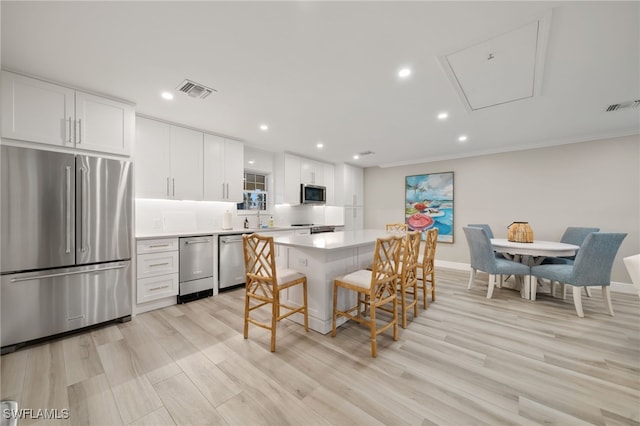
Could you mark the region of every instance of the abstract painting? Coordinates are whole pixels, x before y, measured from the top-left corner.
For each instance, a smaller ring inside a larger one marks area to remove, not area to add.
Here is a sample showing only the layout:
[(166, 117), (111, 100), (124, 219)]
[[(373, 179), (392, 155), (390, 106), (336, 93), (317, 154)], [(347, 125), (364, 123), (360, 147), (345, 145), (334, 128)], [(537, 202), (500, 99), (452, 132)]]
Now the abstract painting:
[(454, 172), (444, 172), (409, 176), (406, 176), (405, 185), (405, 221), (408, 225), (410, 230), (422, 231), (422, 239), (425, 240), (426, 230), (436, 227), (438, 230), (438, 242), (453, 243), (454, 217)]

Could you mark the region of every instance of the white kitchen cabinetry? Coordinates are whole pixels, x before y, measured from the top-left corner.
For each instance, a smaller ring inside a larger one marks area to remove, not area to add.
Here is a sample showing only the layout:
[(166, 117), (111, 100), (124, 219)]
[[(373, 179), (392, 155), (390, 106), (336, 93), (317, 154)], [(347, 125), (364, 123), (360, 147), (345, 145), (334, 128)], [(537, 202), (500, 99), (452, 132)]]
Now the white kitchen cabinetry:
[(285, 204), (296, 205), (300, 204), (300, 184), (309, 184), (322, 186), (326, 186), (327, 205), (334, 205), (334, 179), (335, 169), (333, 164), (312, 160), (286, 153), (276, 157), (276, 203), (281, 204)]
[(203, 145), (203, 133), (196, 131), (141, 117), (137, 117), (137, 133), (135, 151), (136, 173), (136, 197), (141, 198), (195, 200), (202, 200), (203, 194), (203, 163), (202, 159)]
[(364, 209), (364, 202), (363, 198), (364, 190), (364, 184), (363, 169), (347, 164), (340, 164), (336, 166), (335, 199), (335, 203), (344, 207), (344, 216), (345, 214), (344, 228), (346, 231), (363, 229), (364, 223), (363, 219)]
[(6, 138), (52, 145), (128, 156), (134, 135), (135, 121), (135, 111), (131, 105), (18, 74), (2, 71), (2, 137)]
[(324, 174), (323, 178), (324, 182), (323, 184), (326, 188), (326, 205), (331, 206), (335, 205), (335, 165), (327, 163), (323, 163)]
[(214, 135), (204, 133), (204, 140), (203, 154), (204, 162), (204, 200), (211, 201), (242, 202), (243, 198), (244, 155), (244, 147), (241, 142), (230, 140)]
[(197, 131), (176, 126), (171, 126), (172, 135), (171, 152), (171, 196), (175, 199), (199, 201), (203, 199), (203, 133)]
[(300, 157), (286, 153), (276, 157), (276, 174), (275, 178), (276, 190), (276, 203), (281, 204), (285, 204), (296, 205), (300, 204), (301, 162)]
[(177, 295), (179, 287), (179, 265), (178, 238), (168, 238), (166, 239), (142, 240), (137, 242), (137, 258), (136, 256), (137, 272), (136, 301), (141, 304), (168, 297)]
[(300, 169), (301, 181), (300, 183), (316, 185), (324, 185), (324, 163), (304, 158), (301, 158)]

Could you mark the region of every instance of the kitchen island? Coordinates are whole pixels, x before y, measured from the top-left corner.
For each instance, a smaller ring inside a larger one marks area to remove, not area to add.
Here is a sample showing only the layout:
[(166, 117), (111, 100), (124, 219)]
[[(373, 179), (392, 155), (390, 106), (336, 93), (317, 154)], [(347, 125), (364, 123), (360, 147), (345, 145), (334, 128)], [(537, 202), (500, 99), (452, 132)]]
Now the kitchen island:
[[(386, 231), (374, 229), (295, 236), (277, 237), (273, 240), (277, 247), (280, 266), (289, 268), (305, 274), (308, 282), (308, 323), (310, 328), (323, 334), (330, 333), (332, 325), (333, 282), (335, 278), (366, 267), (372, 264), (376, 239), (390, 235)], [(282, 292), (281, 296), (284, 302), (299, 307), (302, 303), (302, 288), (297, 286)], [(354, 305), (357, 297), (353, 292), (345, 293), (338, 294), (338, 304), (341, 309)], [(302, 314), (295, 314), (289, 318), (303, 325)], [(347, 318), (338, 318), (338, 325), (345, 322)]]

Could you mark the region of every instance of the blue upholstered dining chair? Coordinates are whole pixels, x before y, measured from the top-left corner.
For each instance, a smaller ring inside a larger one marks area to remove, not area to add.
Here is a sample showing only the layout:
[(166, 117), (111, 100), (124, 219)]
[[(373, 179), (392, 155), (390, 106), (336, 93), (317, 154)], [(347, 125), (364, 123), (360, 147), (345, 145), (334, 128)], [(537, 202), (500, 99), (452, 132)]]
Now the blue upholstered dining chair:
[(567, 284), (573, 286), (573, 296), (576, 312), (579, 317), (584, 317), (581, 299), (581, 288), (589, 286), (601, 286), (603, 298), (610, 315), (614, 316), (610, 296), (610, 278), (613, 262), (620, 246), (627, 233), (605, 233), (595, 232), (588, 235), (582, 245), (573, 264), (545, 264), (531, 267), (531, 274), (537, 277), (549, 279), (552, 283), (557, 281), (563, 285)]
[[(567, 227), (559, 242), (581, 246), (588, 235), (593, 232), (599, 232), (601, 228), (593, 227)], [(546, 258), (543, 262), (543, 264), (572, 264), (575, 259), (575, 255), (571, 256)]]
[(469, 246), (470, 254), (471, 273), (467, 289), (471, 289), (475, 277), (478, 270), (485, 272), (489, 274), (489, 282), (487, 294), (487, 298), (491, 298), (495, 284), (497, 274), (499, 280), (498, 287), (501, 287), (502, 275), (530, 275), (530, 270), (529, 266), (513, 261), (496, 257), (488, 235), (482, 228), (474, 227), (463, 227)]
[(484, 230), (489, 238), (489, 239), (493, 239), (494, 237), (492, 230), (488, 224), (469, 224), (466, 226), (471, 227), (475, 227), (484, 229)]

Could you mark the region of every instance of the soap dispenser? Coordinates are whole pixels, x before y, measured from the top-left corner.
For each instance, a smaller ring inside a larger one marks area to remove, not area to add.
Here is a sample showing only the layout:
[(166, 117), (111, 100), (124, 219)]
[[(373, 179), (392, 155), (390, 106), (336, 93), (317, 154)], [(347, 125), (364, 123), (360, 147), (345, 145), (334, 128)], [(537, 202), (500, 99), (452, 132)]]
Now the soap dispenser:
[(245, 218), (244, 223), (244, 228), (247, 229), (249, 228), (249, 223), (248, 218)]
[(268, 224), (269, 228), (273, 228), (274, 227), (274, 223), (273, 216), (270, 216), (270, 218)]

